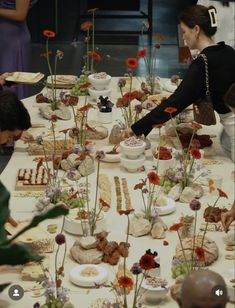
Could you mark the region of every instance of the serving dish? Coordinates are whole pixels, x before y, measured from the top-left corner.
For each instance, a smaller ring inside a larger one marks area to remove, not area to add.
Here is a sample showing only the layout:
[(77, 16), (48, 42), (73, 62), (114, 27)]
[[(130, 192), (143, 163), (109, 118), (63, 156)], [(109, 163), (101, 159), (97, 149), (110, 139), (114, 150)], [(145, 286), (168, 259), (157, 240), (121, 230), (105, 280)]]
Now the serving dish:
[(15, 72), (11, 75), (7, 77), (6, 78), (5, 80), (9, 82), (19, 83), (24, 84), (34, 84), (40, 81), (44, 76), (45, 75), (39, 72), (37, 73), (26, 72), (22, 72), (16, 71), (18, 72)]
[(109, 146), (105, 146), (100, 149), (100, 151), (104, 151), (105, 155), (105, 157), (101, 159), (102, 161), (107, 162), (113, 163), (120, 162), (120, 155), (119, 150), (115, 150), (117, 151), (117, 154), (111, 154), (106, 152), (111, 152), (113, 150), (113, 146), (111, 145), (107, 145)]

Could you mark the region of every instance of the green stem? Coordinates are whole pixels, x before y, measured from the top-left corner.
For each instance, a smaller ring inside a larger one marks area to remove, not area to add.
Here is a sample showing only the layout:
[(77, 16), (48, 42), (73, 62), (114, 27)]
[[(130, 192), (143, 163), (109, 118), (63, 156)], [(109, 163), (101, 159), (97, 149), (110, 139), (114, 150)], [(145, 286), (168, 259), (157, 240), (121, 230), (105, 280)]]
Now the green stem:
[(188, 262), (186, 258), (185, 251), (183, 246), (181, 237), (178, 230), (177, 231), (180, 242), (181, 247), (185, 262), (187, 269), (187, 273), (191, 272), (189, 270)]
[(138, 282), (138, 275), (136, 275), (136, 279), (135, 286), (134, 296), (133, 307), (131, 308), (136, 308), (137, 296)]
[(193, 238), (193, 242), (192, 257), (192, 268), (194, 263), (194, 258), (195, 244), (196, 230), (197, 215), (197, 211), (195, 211), (195, 218), (194, 227)]

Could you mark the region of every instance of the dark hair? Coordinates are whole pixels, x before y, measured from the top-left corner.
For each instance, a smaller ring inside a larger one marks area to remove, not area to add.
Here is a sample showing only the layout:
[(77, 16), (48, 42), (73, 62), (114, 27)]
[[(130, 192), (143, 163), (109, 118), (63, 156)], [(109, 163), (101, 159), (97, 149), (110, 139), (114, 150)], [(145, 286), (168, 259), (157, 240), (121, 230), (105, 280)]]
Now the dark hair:
[(31, 127), (31, 125), (30, 116), (27, 110), (22, 103), (13, 92), (8, 91), (4, 90), (5, 91), (0, 91), (0, 130), (3, 131), (7, 130), (12, 131), (19, 129), (17, 130), (26, 130)]
[(235, 108), (235, 83), (233, 83), (230, 87), (226, 93), (224, 97), (224, 101), (226, 105), (230, 107)]
[(200, 27), (205, 34), (205, 35), (210, 37), (214, 35), (217, 31), (217, 27), (215, 26), (211, 27), (211, 21), (209, 13), (209, 9), (214, 9), (216, 13), (216, 9), (212, 6), (206, 7), (202, 5), (192, 5), (187, 7), (180, 13), (179, 18), (180, 21), (190, 28), (192, 28), (197, 25), (200, 26)]

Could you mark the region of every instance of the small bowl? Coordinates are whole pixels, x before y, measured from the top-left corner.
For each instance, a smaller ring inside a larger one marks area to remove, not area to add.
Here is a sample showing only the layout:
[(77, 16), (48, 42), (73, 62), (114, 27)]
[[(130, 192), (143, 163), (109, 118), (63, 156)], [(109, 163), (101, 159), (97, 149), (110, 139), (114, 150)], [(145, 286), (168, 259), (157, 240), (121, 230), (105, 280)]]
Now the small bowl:
[(122, 166), (129, 172), (133, 173), (135, 172), (144, 165), (145, 157), (145, 155), (140, 155), (138, 158), (134, 159), (130, 159), (123, 155), (120, 155), (120, 161)]
[(97, 101), (100, 96), (107, 97), (105, 96), (110, 96), (112, 91), (112, 89), (106, 89), (98, 90), (92, 87), (89, 87), (88, 90), (89, 94), (93, 100)]
[(88, 79), (89, 81), (96, 90), (103, 90), (107, 88), (110, 83), (111, 79), (111, 77), (112, 76), (108, 75), (107, 74), (105, 78), (95, 78), (95, 75), (97, 74), (92, 74), (88, 76)]
[(141, 143), (141, 145), (135, 146), (130, 146), (125, 144), (125, 141), (121, 141), (120, 144), (120, 152), (126, 156), (127, 158), (135, 160), (142, 154), (143, 154), (145, 150), (146, 144), (143, 140)]
[(141, 287), (146, 291), (144, 293), (145, 301), (150, 304), (150, 303), (153, 304), (161, 302), (166, 296), (168, 292), (168, 287), (165, 288), (159, 287), (154, 288), (154, 287), (147, 285), (145, 281), (144, 280)]
[(158, 174), (163, 174), (165, 170), (169, 169), (170, 168), (175, 166), (175, 159), (172, 157), (171, 159), (165, 160), (161, 160), (160, 158), (159, 163), (158, 160), (154, 155), (153, 157), (154, 164), (156, 167), (158, 163), (158, 169), (158, 171), (157, 169)]

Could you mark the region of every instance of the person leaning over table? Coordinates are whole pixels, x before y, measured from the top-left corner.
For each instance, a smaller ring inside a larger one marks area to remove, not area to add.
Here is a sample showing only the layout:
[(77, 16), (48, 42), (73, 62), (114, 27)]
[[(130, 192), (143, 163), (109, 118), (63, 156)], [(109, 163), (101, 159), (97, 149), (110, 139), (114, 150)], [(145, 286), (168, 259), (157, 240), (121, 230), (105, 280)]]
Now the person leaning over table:
[[(29, 133), (27, 131), (23, 131), (20, 137), (20, 139), (26, 143), (26, 142), (30, 142), (34, 140), (33, 136)], [(0, 91), (4, 90), (3, 89), (3, 87), (2, 87), (5, 83), (5, 79), (12, 74), (7, 72), (1, 75), (0, 76)]]
[(18, 139), (24, 131), (30, 128), (31, 126), (30, 116), (27, 110), (24, 106), (22, 102), (19, 100), (15, 94), (11, 92), (3, 89), (0, 93), (0, 144), (5, 144), (14, 140)]
[[(235, 80), (235, 50), (231, 47), (226, 45), (222, 42), (215, 44), (212, 38), (217, 29), (215, 21), (216, 19), (216, 10), (212, 7), (207, 7), (199, 5), (194, 5), (186, 8), (182, 11), (179, 17), (184, 39), (190, 49), (197, 49), (206, 55), (208, 60), (209, 80), (209, 85), (214, 108), (219, 115), (221, 124), (223, 125), (223, 135), (228, 137), (231, 145), (230, 150), (230, 154), (233, 161), (235, 161), (235, 132), (234, 128), (235, 120), (235, 116), (225, 104), (223, 98), (228, 89)], [(123, 133), (123, 137), (127, 137), (133, 134), (138, 136), (144, 134), (146, 137), (152, 129), (153, 125), (164, 123), (170, 119), (170, 114), (164, 111), (168, 107), (173, 107), (178, 110), (171, 115), (174, 117), (190, 105), (200, 99), (205, 98), (206, 89), (205, 78), (205, 67), (203, 57), (197, 57), (190, 65), (181, 83), (174, 93), (167, 99), (145, 116), (131, 126), (131, 129)]]

